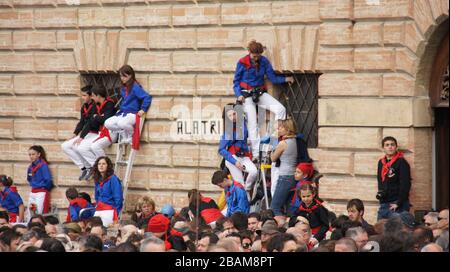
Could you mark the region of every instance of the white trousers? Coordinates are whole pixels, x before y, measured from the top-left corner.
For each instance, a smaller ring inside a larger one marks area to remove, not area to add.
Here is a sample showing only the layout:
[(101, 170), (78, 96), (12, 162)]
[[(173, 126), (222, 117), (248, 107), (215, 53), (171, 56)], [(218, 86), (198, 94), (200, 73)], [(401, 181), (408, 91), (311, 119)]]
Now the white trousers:
[(247, 117), (247, 124), (248, 128), (249, 138), (251, 145), (253, 156), (259, 156), (259, 151), (260, 137), (258, 129), (258, 123), (256, 109), (256, 105), (275, 114), (275, 120), (282, 120), (286, 119), (286, 109), (281, 103), (266, 92), (259, 97), (259, 103), (255, 104), (250, 96), (246, 98), (243, 107), (244, 107), (244, 111)]
[(30, 192), (29, 197), (27, 208), (25, 214), (25, 222), (29, 222), (29, 221), (33, 215), (30, 208), (31, 208), (32, 204), (35, 204), (37, 208), (35, 213), (38, 214), (42, 214), (43, 212), (45, 196), (46, 193), (44, 192), (40, 192), (36, 193)]
[(114, 210), (104, 210), (100, 211), (95, 211), (94, 216), (97, 216), (101, 218), (104, 227), (109, 227), (113, 222), (114, 214)]
[(252, 161), (247, 157), (240, 158), (234, 155), (232, 156), (243, 165), (245, 166), (245, 172), (249, 172), (246, 180), (244, 182), (244, 179), (243, 172), (233, 164), (227, 161), (225, 161), (226, 168), (227, 167), (230, 171), (230, 173), (234, 180), (235, 180), (244, 185), (245, 185), (246, 190), (250, 190), (253, 188), (255, 181), (257, 177), (258, 171), (256, 167)]
[(118, 116), (113, 116), (107, 119), (104, 124), (107, 129), (113, 132), (118, 132), (124, 130), (132, 134), (134, 129), (135, 121), (136, 123), (136, 118), (135, 114), (129, 113), (125, 116), (120, 115)]
[[(90, 165), (90, 167), (92, 167), (97, 159), (98, 158), (102, 156), (105, 156), (105, 151), (103, 150), (112, 144), (107, 137), (103, 137), (99, 139), (97, 133), (96, 136), (90, 143), (83, 144), (85, 141), (82, 142), (78, 148), (78, 151), (85, 161), (87, 161)], [(110, 132), (110, 136), (112, 141), (115, 142), (117, 139), (117, 133), (113, 132)]]
[[(87, 168), (91, 168), (96, 160), (92, 161), (88, 154), (87, 158), (84, 156), (87, 154), (86, 150), (89, 150), (92, 143), (97, 137), (98, 139), (98, 134), (94, 133), (88, 133), (79, 145), (74, 145), (74, 141), (78, 139), (78, 137), (65, 141), (61, 146), (64, 153), (67, 154), (70, 159), (81, 169), (84, 167)], [(86, 159), (89, 158), (89, 160)]]
[(273, 197), (275, 193), (275, 189), (278, 181), (279, 173), (279, 167), (275, 167), (276, 163), (272, 163), (271, 168), (271, 194)]

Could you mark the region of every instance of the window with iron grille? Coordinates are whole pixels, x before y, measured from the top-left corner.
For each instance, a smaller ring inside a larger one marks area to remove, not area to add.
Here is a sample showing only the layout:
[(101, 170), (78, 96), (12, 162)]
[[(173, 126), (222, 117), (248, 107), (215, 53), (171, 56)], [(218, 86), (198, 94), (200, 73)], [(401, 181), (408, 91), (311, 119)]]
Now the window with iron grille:
[(88, 85), (97, 86), (101, 86), (105, 88), (108, 96), (116, 103), (120, 98), (120, 89), (122, 85), (119, 74), (114, 72), (100, 73), (94, 72), (96, 73), (81, 73), (81, 85), (84, 86)]
[(287, 114), (295, 120), (298, 132), (302, 133), (305, 137), (305, 139), (309, 148), (316, 148), (318, 145), (318, 79), (321, 74), (313, 74), (294, 73), (285, 76), (293, 76), (295, 81), (290, 86), (289, 84), (277, 85), (275, 89), (279, 95), (279, 101), (287, 108)]

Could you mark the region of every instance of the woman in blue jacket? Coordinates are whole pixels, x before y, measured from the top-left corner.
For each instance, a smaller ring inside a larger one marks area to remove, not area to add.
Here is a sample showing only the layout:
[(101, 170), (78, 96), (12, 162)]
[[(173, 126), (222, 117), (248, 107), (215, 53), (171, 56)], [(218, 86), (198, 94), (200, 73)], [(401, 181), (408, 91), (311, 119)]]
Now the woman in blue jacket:
[(50, 191), (53, 187), (52, 176), (48, 166), (49, 163), (46, 157), (45, 151), (43, 147), (39, 145), (34, 145), (29, 148), (28, 153), (31, 163), (27, 170), (27, 180), (31, 186), (31, 190), (29, 198), (28, 205), (26, 212), (26, 220), (29, 220), (33, 214), (44, 214), (49, 212), (50, 208)]
[(120, 79), (123, 85), (121, 89), (121, 103), (120, 108), (116, 115), (106, 120), (104, 124), (107, 129), (114, 132), (124, 132), (124, 138), (122, 141), (133, 143), (133, 147), (139, 147), (139, 121), (149, 109), (152, 101), (151, 95), (145, 91), (135, 78), (135, 73), (132, 67), (128, 65), (124, 65), (119, 70)]
[(108, 157), (102, 156), (97, 159), (93, 168), (93, 176), (95, 183), (95, 189), (96, 211), (94, 216), (101, 216), (104, 225), (107, 226), (113, 222), (118, 222), (118, 217), (122, 209), (123, 201), (123, 193), (122, 184), (119, 178), (114, 174), (113, 163)]
[[(251, 190), (256, 179), (258, 171), (252, 160), (252, 155), (247, 144), (248, 132), (242, 112), (242, 105), (227, 104), (224, 109), (223, 114), (224, 133), (221, 137), (219, 145), (219, 153), (225, 160), (225, 165), (229, 170), (234, 180), (244, 185), (247, 191)], [(247, 172), (249, 174), (244, 182), (244, 180), (243, 172)]]

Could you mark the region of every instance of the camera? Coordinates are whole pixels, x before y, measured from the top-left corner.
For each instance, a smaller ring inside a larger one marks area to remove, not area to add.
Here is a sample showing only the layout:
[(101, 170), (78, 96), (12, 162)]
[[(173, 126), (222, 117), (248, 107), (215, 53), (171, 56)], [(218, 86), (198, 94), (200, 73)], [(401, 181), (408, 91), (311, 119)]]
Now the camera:
[(254, 103), (258, 103), (259, 101), (259, 97), (263, 94), (263, 90), (261, 88), (257, 87), (257, 88), (252, 89), (251, 94), (252, 100)]
[(376, 197), (379, 201), (380, 200), (384, 198), (385, 198), (386, 194), (386, 192), (382, 190), (381, 190), (377, 192)]
[(238, 157), (242, 157), (240, 158), (245, 157), (245, 152), (241, 150), (238, 151), (234, 154)]

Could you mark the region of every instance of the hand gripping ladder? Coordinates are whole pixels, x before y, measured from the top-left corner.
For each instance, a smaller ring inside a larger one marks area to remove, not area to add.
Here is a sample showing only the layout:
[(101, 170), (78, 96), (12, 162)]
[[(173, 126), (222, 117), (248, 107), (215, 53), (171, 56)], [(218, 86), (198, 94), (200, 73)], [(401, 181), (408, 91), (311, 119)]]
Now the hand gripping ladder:
[[(119, 217), (121, 221), (123, 212), (125, 208), (127, 192), (132, 169), (137, 150), (131, 148), (131, 142), (122, 142), (123, 133), (119, 133), (117, 148), (115, 164), (114, 172), (117, 176), (122, 168), (122, 167), (126, 166), (125, 174), (122, 180), (123, 188), (123, 202), (122, 211)], [(142, 130), (144, 125), (145, 119), (145, 115), (140, 118), (140, 135), (142, 135)], [(126, 159), (127, 147), (129, 146), (130, 151)]]

